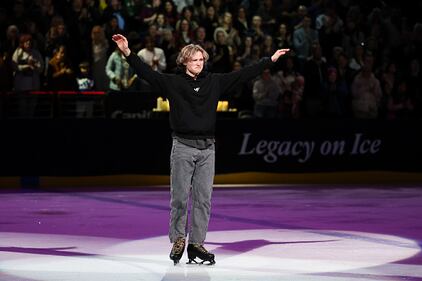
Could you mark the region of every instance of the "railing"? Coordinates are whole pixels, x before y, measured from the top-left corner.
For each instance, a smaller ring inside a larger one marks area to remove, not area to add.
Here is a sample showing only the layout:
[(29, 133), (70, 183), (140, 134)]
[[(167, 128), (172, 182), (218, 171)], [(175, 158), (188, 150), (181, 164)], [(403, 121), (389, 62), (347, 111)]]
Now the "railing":
[[(30, 92), (0, 92), (0, 119), (70, 119), (74, 118), (115, 119), (168, 119), (168, 112), (156, 111), (157, 105), (157, 98), (152, 92), (115, 92), (93, 91), (32, 91)], [(238, 118), (238, 112), (227, 110), (218, 114), (219, 118)]]

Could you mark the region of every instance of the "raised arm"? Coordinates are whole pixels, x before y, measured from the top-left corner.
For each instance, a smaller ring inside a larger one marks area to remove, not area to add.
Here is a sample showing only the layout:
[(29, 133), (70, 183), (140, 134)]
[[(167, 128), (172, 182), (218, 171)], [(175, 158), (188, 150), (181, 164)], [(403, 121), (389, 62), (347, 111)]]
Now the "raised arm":
[(265, 68), (269, 68), (274, 63), (282, 56), (286, 54), (290, 49), (279, 49), (269, 58), (262, 58), (259, 62), (245, 67), (238, 71), (227, 73), (221, 75), (221, 82), (222, 94), (230, 91), (234, 87), (241, 83), (243, 83), (252, 79), (259, 75)]
[(112, 35), (112, 40), (116, 43), (121, 52), (123, 53), (126, 58), (128, 62), (133, 68), (136, 72), (137, 76), (148, 81), (155, 90), (161, 91), (161, 85), (162, 87), (161, 81), (163, 78), (162, 74), (156, 71), (152, 70), (150, 66), (142, 61), (139, 57), (130, 50), (127, 39), (123, 35), (119, 34)]
[(131, 54), (131, 50), (129, 48), (127, 38), (120, 34), (114, 34), (112, 37), (112, 39), (117, 45), (121, 52), (127, 57)]
[(272, 54), (271, 60), (274, 62), (276, 62), (280, 57), (284, 55), (291, 50), (289, 49), (278, 49), (278, 51), (277, 49), (273, 55)]

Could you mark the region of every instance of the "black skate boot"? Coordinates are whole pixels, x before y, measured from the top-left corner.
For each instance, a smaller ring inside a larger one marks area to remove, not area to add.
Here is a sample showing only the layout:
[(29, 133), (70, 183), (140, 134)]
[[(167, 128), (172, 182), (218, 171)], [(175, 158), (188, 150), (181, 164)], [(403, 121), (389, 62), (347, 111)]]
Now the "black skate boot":
[(189, 261), (188, 264), (192, 263), (193, 262), (197, 264), (199, 263), (195, 260), (197, 257), (203, 261), (199, 264), (204, 264), (204, 262), (210, 262), (206, 264), (208, 265), (212, 265), (216, 263), (214, 259), (215, 258), (214, 254), (211, 253), (206, 250), (203, 246), (204, 245), (196, 244), (188, 244), (187, 250), (188, 254)]
[(184, 251), (185, 245), (185, 239), (183, 238), (179, 238), (174, 242), (170, 255), (170, 259), (174, 261), (174, 265), (176, 265), (178, 263), (182, 256)]

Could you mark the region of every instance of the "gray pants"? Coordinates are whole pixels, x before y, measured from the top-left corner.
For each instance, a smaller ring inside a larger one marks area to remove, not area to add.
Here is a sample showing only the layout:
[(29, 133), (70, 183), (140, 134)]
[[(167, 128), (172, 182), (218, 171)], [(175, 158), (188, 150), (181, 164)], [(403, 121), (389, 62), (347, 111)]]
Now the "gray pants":
[(171, 209), (170, 216), (170, 227), (169, 234), (170, 242), (174, 243), (178, 237), (186, 237), (188, 230), (187, 216), (189, 197), (191, 193), (192, 208), (191, 206), (191, 218), (189, 233), (189, 243), (194, 243), (203, 244), (205, 240), (207, 230), (210, 216), (212, 188), (215, 168), (215, 148), (214, 144), (208, 148), (202, 150), (188, 146), (180, 142), (176, 139), (173, 139), (173, 143), (170, 160), (171, 170), (171, 200), (170, 205)]

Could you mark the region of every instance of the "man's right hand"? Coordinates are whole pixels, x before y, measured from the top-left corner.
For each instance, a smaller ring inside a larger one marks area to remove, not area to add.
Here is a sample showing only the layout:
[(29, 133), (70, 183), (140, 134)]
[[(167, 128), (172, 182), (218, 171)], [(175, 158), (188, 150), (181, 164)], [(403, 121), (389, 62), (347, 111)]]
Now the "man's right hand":
[(126, 38), (122, 35), (120, 34), (116, 34), (112, 36), (112, 40), (116, 43), (118, 47), (125, 56), (129, 56), (131, 52), (128, 46), (128, 42)]

